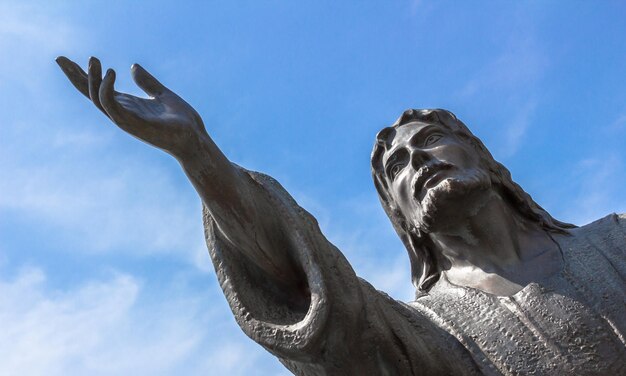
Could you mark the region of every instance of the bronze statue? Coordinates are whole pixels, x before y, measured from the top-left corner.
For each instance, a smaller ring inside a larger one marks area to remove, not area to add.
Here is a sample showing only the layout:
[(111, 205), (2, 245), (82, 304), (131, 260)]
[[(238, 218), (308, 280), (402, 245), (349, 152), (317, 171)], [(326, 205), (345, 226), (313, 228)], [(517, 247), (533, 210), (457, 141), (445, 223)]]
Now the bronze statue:
[(394, 125), (379, 132), (372, 156), (372, 173), (383, 206), (409, 253), (417, 298), (411, 303), (398, 302), (356, 276), (344, 256), (322, 235), (314, 218), (299, 206), (273, 178), (233, 165), (211, 140), (197, 111), (136, 64), (130, 69), (135, 82), (150, 96), (149, 100), (114, 91), (115, 73), (110, 69), (102, 79), (100, 62), (92, 57), (87, 74), (71, 61), (61, 56), (57, 61), (72, 83), (122, 130), (176, 157), (203, 201), (207, 244), (223, 291), (241, 328), (297, 375), (565, 375), (626, 375), (626, 216), (613, 214), (581, 228), (555, 220), (512, 180), (507, 168), (495, 161), (481, 142), (450, 112), (443, 110), (407, 110)]

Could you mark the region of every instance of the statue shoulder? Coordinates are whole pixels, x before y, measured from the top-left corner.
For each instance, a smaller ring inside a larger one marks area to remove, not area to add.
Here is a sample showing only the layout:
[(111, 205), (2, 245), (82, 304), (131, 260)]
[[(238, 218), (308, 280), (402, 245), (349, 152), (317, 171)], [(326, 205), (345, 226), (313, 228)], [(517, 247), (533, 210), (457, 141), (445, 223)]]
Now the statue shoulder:
[(619, 214), (613, 213), (586, 225), (572, 230), (571, 230), (574, 240), (573, 246), (584, 246), (591, 251), (597, 252), (607, 259), (612, 267), (624, 278), (626, 278), (626, 214)]
[(626, 233), (626, 213), (619, 214), (615, 213), (611, 213), (611, 214), (585, 225), (575, 229), (571, 231), (574, 235), (581, 234), (589, 235), (590, 234), (604, 234), (612, 232), (617, 232)]

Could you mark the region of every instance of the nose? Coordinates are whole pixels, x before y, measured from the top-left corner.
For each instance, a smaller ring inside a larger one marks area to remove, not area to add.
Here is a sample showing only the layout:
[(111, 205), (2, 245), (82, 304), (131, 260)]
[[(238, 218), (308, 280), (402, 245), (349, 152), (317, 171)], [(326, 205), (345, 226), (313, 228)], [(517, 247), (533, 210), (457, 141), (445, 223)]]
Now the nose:
[(423, 150), (418, 148), (415, 148), (411, 150), (410, 159), (411, 166), (416, 170), (417, 170), (425, 165), (431, 158), (431, 157), (428, 153)]

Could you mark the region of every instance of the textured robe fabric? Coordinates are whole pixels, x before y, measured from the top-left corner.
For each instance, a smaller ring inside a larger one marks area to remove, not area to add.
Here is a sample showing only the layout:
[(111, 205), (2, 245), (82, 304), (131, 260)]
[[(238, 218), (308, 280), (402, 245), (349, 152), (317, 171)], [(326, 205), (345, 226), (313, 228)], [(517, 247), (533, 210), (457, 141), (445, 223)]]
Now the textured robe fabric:
[(491, 375), (535, 374), (540, 375), (626, 375), (626, 285), (625, 281), (626, 229), (626, 216), (611, 215), (589, 225), (572, 230), (572, 236), (558, 237), (564, 260), (562, 270), (544, 281), (531, 283), (512, 296), (499, 297), (471, 288), (455, 286), (443, 278), (430, 290), (429, 294), (409, 304), (415, 309), (455, 336), (470, 352), (484, 374)]
[(285, 238), (289, 253), (306, 283), (307, 299), (304, 303), (290, 299), (294, 289), (274, 280), (246, 257), (246, 250), (241, 250), (228, 241), (205, 208), (204, 219), (207, 242), (220, 284), (237, 322), (247, 335), (277, 357), (295, 375), (578, 375), (626, 375), (626, 260), (626, 217), (613, 215), (573, 231), (571, 236), (557, 237), (565, 259), (562, 271), (543, 282), (530, 284), (512, 297), (499, 297), (471, 288), (455, 286), (442, 277), (426, 295), (408, 304), (396, 301), (356, 276), (346, 259), (322, 234), (315, 219), (298, 205), (274, 179), (262, 174), (242, 170), (249, 176), (260, 199), (270, 200), (282, 224), (280, 236)]

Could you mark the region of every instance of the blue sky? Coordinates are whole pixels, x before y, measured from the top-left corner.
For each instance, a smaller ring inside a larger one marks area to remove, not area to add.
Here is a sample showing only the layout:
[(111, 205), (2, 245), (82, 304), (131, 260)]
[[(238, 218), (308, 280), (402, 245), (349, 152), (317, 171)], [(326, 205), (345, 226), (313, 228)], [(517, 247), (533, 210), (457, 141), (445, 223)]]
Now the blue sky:
[(198, 110), (211, 136), (233, 162), (275, 176), (301, 205), (317, 217), (326, 236), (344, 252), (359, 275), (399, 299), (410, 300), (412, 292), (406, 255), (379, 205), (369, 172), (369, 156), (376, 131), (394, 121), (404, 109), (439, 107), (454, 111), (485, 143), (497, 159), (510, 169), (515, 180), (557, 218), (581, 225), (612, 212), (626, 212), (626, 7), (623, 2), (552, 1), (548, 2), (312, 1), (191, 1), (179, 6), (165, 1), (106, 2), (0, 1), (0, 328), (0, 374), (39, 375), (198, 374), (285, 375), (281, 365), (239, 331), (219, 288), (203, 241), (199, 200), (175, 160), (119, 131), (66, 81), (53, 59), (64, 54), (85, 66), (91, 54), (118, 72), (117, 89), (138, 95), (127, 69), (137, 61)]

